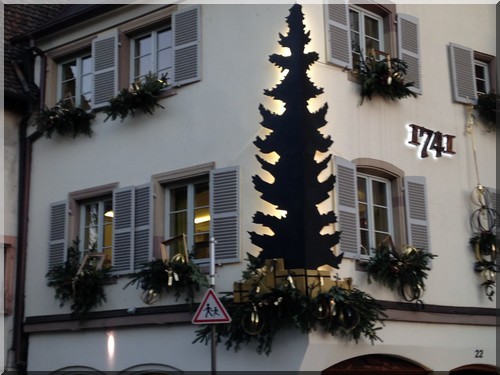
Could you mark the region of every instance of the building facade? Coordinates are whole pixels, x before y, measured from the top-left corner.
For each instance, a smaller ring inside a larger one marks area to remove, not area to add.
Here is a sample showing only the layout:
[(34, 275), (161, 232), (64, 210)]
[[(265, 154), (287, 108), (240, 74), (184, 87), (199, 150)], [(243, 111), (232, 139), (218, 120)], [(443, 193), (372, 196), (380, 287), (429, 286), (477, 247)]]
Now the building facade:
[[(270, 134), (261, 124), (260, 104), (274, 113), (283, 113), (285, 105), (262, 92), (278, 85), (287, 74), (268, 61), (269, 54), (289, 55), (289, 51), (277, 41), (289, 32), (286, 20), (293, 4), (180, 4), (171, 5), (119, 5), (67, 6), (57, 18), (28, 34), (43, 56), (34, 67), (47, 107), (69, 104), (95, 113), (91, 137), (53, 134), (33, 142), (30, 180), (23, 331), (27, 341), (27, 370), (66, 372), (87, 369), (102, 371), (199, 371), (211, 368), (210, 346), (194, 342), (198, 327), (191, 324), (192, 312), (172, 296), (163, 295), (154, 303), (146, 303), (139, 289), (127, 286), (129, 274), (140, 269), (142, 262), (161, 257), (161, 243), (182, 233), (202, 270), (207, 267), (209, 237), (215, 237), (216, 292), (231, 292), (247, 266), (247, 253), (257, 256), (260, 250), (250, 239), (249, 232), (266, 233), (252, 218), (256, 211), (275, 216), (284, 215), (260, 197), (251, 178), (258, 175), (271, 184), (273, 180), (255, 157), (260, 151), (253, 142)], [(496, 296), (486, 296), (480, 275), (474, 271), (475, 256), (468, 242), (473, 235), (470, 219), (476, 209), (471, 196), (479, 184), (489, 189), (488, 212), (495, 212), (496, 160), (496, 135), (472, 108), (479, 96), (496, 90), (495, 7), (491, 5), (361, 4), (303, 4), (305, 30), (311, 33), (306, 52), (317, 52), (318, 59), (307, 72), (311, 81), (325, 91), (307, 103), (311, 112), (329, 103), (321, 133), (333, 139), (326, 171), (336, 176), (335, 188), (319, 206), (320, 212), (334, 211), (339, 219), (325, 230), (342, 232), (334, 254), (344, 254), (339, 269), (331, 271), (382, 302), (388, 316), (375, 344), (364, 338), (357, 342), (315, 331), (305, 335), (291, 328), (276, 335), (270, 355), (258, 355), (252, 342), (236, 352), (217, 345), (217, 371), (278, 370), (334, 372), (349, 368), (349, 363), (376, 362), (381, 370), (407, 365), (424, 373), (467, 368), (496, 369)], [(68, 247), (102, 252), (104, 265), (111, 265), (113, 277), (104, 287), (107, 300), (81, 320), (71, 315), (70, 301), (61, 308), (45, 278), (49, 269), (68, 260)], [(436, 255), (425, 282), (424, 309), (403, 301), (396, 293), (369, 279), (364, 266), (382, 240), (389, 236), (397, 246), (408, 244)], [(410, 92), (417, 94), (398, 101), (374, 96), (361, 101), (360, 64), (373, 53), (392, 64), (401, 59), (408, 63), (406, 79), (415, 83)], [(105, 108), (113, 96), (150, 72), (167, 75), (170, 86), (161, 91), (159, 105), (152, 114), (137, 111), (134, 116), (108, 118)], [(275, 164), (277, 157), (270, 152), (266, 160)], [(26, 33), (14, 41), (26, 41)]]

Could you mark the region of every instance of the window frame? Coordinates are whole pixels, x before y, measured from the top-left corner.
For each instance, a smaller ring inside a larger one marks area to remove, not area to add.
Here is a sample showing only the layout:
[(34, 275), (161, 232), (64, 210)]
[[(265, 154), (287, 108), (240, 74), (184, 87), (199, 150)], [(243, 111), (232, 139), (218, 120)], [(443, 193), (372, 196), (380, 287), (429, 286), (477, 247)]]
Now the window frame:
[[(111, 236), (110, 255), (111, 259), (106, 259), (105, 264), (106, 265), (108, 261), (112, 266), (112, 255), (114, 247), (113, 244), (114, 228), (113, 221), (109, 223), (104, 222), (105, 212), (105, 207), (106, 203), (110, 202), (113, 208), (113, 199), (112, 194), (106, 194), (108, 195), (92, 198), (88, 200), (79, 201), (80, 224), (79, 225), (79, 249), (82, 256), (89, 251), (95, 251), (98, 253), (105, 253), (104, 238), (104, 234), (106, 230), (106, 225), (111, 225)], [(87, 225), (86, 220), (87, 208), (96, 203), (98, 208), (97, 237), (97, 249), (89, 249), (86, 245), (86, 231)]]
[[(360, 195), (359, 179), (364, 179), (366, 182), (366, 202), (362, 202), (366, 204), (367, 220), (367, 230), (360, 223), (360, 249), (358, 254), (361, 259), (369, 258), (372, 254), (373, 250), (378, 246), (376, 239), (377, 234), (383, 232), (375, 229), (375, 207), (383, 207), (374, 203), (373, 194), (373, 183), (378, 182), (383, 183), (385, 188), (385, 197), (387, 204), (385, 207), (387, 211), (387, 224), (388, 228), (387, 233), (383, 233), (388, 236), (394, 237), (393, 213), (392, 200), (393, 198), (391, 186), (391, 181), (385, 178), (379, 177), (371, 173), (363, 173), (358, 170), (356, 176), (358, 180), (358, 209), (361, 215), (359, 193)], [(361, 232), (368, 232), (368, 247), (364, 249)], [(362, 251), (363, 247), (365, 252)]]
[[(366, 33), (365, 21), (366, 17), (372, 18), (378, 22), (378, 26), (379, 40), (380, 47), (374, 51), (382, 51), (386, 53), (390, 54), (390, 52), (386, 52), (385, 42), (384, 17), (367, 9), (357, 5), (349, 5), (349, 23), (350, 21), (350, 16), (351, 12), (356, 12), (358, 15), (358, 19), (359, 31), (353, 31), (351, 23), (349, 26), (349, 28), (351, 35), (351, 43), (354, 47), (354, 44), (352, 36), (354, 32), (359, 33), (359, 38), (360, 42), (359, 49), (366, 57), (369, 52), (366, 46), (366, 40), (368, 37)], [(351, 46), (352, 54), (358, 54)], [(374, 39), (371, 36), (370, 39)]]
[(63, 84), (69, 80), (63, 81), (64, 65), (68, 64), (75, 60), (76, 64), (76, 73), (74, 78), (75, 84), (74, 100), (70, 99), (74, 107), (80, 107), (86, 109), (90, 109), (92, 100), (92, 84), (90, 90), (90, 99), (88, 102), (88, 108), (82, 106), (82, 97), (84, 93), (82, 91), (82, 82), (84, 76), (90, 76), (92, 81), (93, 73), (91, 67), (90, 72), (85, 74), (82, 72), (84, 59), (90, 59), (90, 64), (92, 64), (92, 55), (91, 51), (82, 51), (77, 55), (57, 62), (57, 101), (65, 101), (67, 100), (62, 91)]
[(158, 75), (158, 53), (160, 50), (158, 46), (158, 33), (169, 30), (171, 36), (169, 48), (171, 50), (169, 66), (165, 69), (168, 73), (167, 77), (169, 78), (172, 76), (172, 72), (174, 68), (173, 63), (173, 42), (172, 17), (170, 16), (163, 20), (163, 23), (153, 25), (145, 28), (139, 33), (130, 35), (129, 37), (130, 53), (129, 60), (130, 58), (129, 67), (129, 82), (135, 82), (145, 75), (137, 75), (135, 71), (135, 62), (137, 58), (135, 54), (136, 50), (136, 45), (135, 41), (150, 36), (151, 38), (151, 64), (149, 72)]
[[(195, 236), (199, 234), (195, 230), (195, 210), (201, 207), (195, 207), (195, 195), (196, 185), (206, 183), (208, 187), (208, 194), (210, 190), (209, 181), (209, 174), (190, 179), (173, 182), (172, 184), (164, 185), (165, 218), (165, 230), (166, 237), (172, 238), (183, 233), (170, 233), (171, 221), (171, 216), (173, 212), (171, 209), (171, 191), (176, 189), (185, 187), (187, 191), (186, 218), (186, 230), (187, 250), (189, 255), (195, 247)], [(205, 258), (193, 258), (196, 263), (209, 263), (209, 256)], [(210, 239), (211, 227), (211, 220), (210, 218), (209, 230), (200, 234), (206, 234)], [(202, 206), (210, 209), (210, 199), (208, 206)]]

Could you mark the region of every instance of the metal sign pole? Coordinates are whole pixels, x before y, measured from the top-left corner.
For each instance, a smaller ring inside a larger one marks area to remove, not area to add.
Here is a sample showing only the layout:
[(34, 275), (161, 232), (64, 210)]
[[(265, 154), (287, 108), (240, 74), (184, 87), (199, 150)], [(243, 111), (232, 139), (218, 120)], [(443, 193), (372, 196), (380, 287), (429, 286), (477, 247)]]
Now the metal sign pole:
[[(209, 241), (210, 270), (209, 274), (210, 278), (210, 288), (215, 289), (215, 240), (212, 236)], [(211, 324), (211, 371), (212, 375), (216, 375), (216, 331), (215, 324)]]

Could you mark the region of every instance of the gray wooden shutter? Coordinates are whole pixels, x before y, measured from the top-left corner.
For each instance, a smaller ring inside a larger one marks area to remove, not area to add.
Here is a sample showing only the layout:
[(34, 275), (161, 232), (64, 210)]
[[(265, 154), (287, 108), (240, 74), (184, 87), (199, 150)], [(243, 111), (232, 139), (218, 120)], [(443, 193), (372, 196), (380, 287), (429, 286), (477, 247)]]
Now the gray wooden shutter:
[(450, 43), (449, 48), (452, 77), (453, 97), (456, 102), (468, 104), (474, 104), (477, 100), (477, 93), (474, 69), (474, 51), (470, 48), (451, 43)]
[(407, 70), (407, 74), (405, 78), (405, 82), (414, 82), (414, 86), (410, 89), (418, 94), (422, 94), (420, 59), (419, 28), (419, 21), (416, 17), (404, 14), (397, 14), (398, 56), (398, 58), (404, 60), (408, 65)]
[(92, 93), (92, 108), (99, 108), (107, 105), (109, 100), (117, 93), (118, 89), (118, 35), (110, 35), (112, 36), (98, 37), (92, 41), (93, 82)]
[(68, 223), (68, 205), (66, 200), (61, 202), (57, 202), (50, 205), (49, 249), (48, 267), (50, 269), (65, 262), (66, 258), (67, 233)]
[(184, 9), (173, 14), (172, 19), (173, 41), (173, 85), (178, 86), (201, 80), (201, 73), (200, 60), (201, 54), (200, 47), (200, 6), (195, 6)]
[(345, 159), (339, 157), (335, 157), (336, 169), (336, 186), (337, 200), (338, 204), (337, 209), (338, 222), (340, 226), (340, 250), (344, 252), (344, 256), (351, 257), (357, 257), (360, 247), (360, 238), (359, 221), (357, 180), (356, 167), (353, 163)]
[(228, 167), (219, 169), (212, 170), (210, 174), (210, 205), (211, 227), (211, 236), (216, 240), (215, 249), (215, 258), (217, 263), (222, 263), (237, 262), (240, 260), (239, 237), (239, 167)]
[(428, 208), (426, 188), (426, 181), (425, 177), (419, 176), (409, 176), (404, 178), (404, 182), (405, 190), (404, 190), (407, 227), (407, 236), (408, 244), (414, 247), (422, 249), (431, 253), (429, 234), (428, 215)]
[(152, 188), (150, 183), (142, 186), (136, 187), (135, 192), (135, 214), (134, 216), (135, 224), (133, 260), (135, 270), (142, 268), (143, 264), (151, 260), (152, 258)]
[(490, 199), (487, 206), (495, 211), (492, 213), (495, 224), (493, 232), (498, 233), (496, 229), (499, 224), (499, 218), (497, 210), (497, 193), (496, 189), (492, 188), (486, 187), (488, 190), (490, 194)]
[(327, 59), (330, 63), (351, 69), (352, 69), (352, 60), (351, 37), (348, 6), (346, 2), (341, 0), (330, 0), (325, 6), (325, 21), (327, 48)]
[(112, 264), (113, 270), (117, 273), (123, 273), (130, 272), (132, 267), (134, 236), (134, 194), (134, 187), (123, 187), (125, 188), (114, 189), (113, 194), (114, 224), (113, 233), (113, 259)]

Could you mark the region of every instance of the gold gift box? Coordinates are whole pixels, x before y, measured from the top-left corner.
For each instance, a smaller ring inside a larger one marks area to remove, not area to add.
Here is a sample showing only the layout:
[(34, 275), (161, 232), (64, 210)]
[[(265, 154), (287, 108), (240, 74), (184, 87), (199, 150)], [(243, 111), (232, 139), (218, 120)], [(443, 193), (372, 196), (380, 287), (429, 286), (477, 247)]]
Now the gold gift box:
[(335, 286), (350, 290), (352, 287), (352, 278), (346, 278), (342, 280), (332, 278), (329, 271), (302, 269), (284, 269), (284, 259), (272, 259), (265, 261), (265, 265), (261, 270), (261, 274), (243, 282), (235, 282), (233, 286), (233, 295), (235, 303), (247, 302), (249, 292), (265, 293), (280, 285), (289, 284), (311, 298), (316, 297), (319, 293), (328, 291)]

